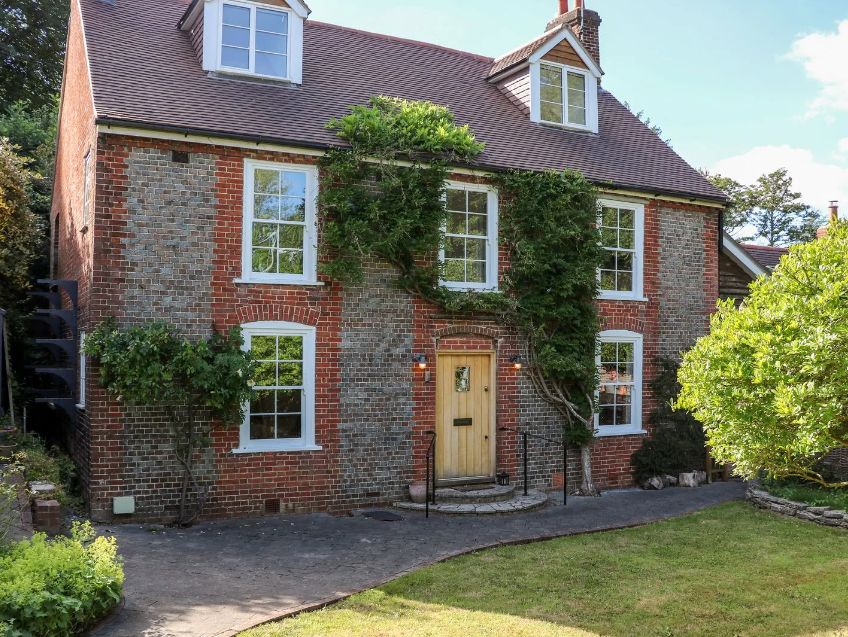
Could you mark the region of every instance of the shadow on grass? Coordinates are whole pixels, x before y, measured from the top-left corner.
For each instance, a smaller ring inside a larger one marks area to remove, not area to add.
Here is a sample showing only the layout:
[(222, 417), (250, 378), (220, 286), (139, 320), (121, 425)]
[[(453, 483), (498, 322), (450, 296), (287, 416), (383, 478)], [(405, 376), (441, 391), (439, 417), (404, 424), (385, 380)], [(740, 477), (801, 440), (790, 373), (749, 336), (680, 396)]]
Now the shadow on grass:
[(733, 635), (780, 637), (848, 637), (848, 532), (817, 526), (759, 511), (735, 502), (681, 518), (638, 528), (483, 551), (429, 567), (377, 589), (353, 597), (333, 607), (245, 633), (246, 637), (341, 635), (368, 637), (377, 635), (467, 637), (482, 635), (561, 635), (567, 637), (594, 635), (702, 636)]

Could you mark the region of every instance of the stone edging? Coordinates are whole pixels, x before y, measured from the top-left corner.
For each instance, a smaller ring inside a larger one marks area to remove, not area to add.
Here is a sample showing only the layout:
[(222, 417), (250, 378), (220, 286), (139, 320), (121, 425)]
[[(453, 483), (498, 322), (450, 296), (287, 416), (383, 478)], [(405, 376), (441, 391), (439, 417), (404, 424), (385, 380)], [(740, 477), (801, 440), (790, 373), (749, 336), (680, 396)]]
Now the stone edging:
[(814, 506), (789, 500), (775, 496), (763, 490), (757, 486), (751, 485), (747, 491), (746, 498), (756, 506), (789, 516), (827, 526), (848, 529), (848, 512), (834, 509), (824, 506)]

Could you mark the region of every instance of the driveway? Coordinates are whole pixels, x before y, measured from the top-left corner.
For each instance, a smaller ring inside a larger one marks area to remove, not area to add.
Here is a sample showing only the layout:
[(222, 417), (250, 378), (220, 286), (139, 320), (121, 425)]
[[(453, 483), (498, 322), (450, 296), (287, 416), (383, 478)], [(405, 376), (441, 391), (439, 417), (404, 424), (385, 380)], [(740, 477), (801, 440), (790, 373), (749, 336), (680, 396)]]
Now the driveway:
[(637, 525), (685, 514), (713, 505), (744, 497), (745, 487), (741, 482), (726, 482), (693, 489), (676, 488), (659, 491), (631, 490), (605, 493), (601, 498), (569, 498), (567, 508), (553, 501), (548, 507), (531, 513), (507, 516), (433, 516), (426, 520), (422, 514), (403, 512), (403, 521), (382, 522), (362, 517), (334, 517), (322, 514), (283, 516), (204, 523), (184, 531), (132, 525), (99, 528), (101, 532), (116, 535), (126, 565), (125, 605), (113, 618), (90, 633), (97, 637), (207, 637), (228, 636), (262, 622), (373, 587), (406, 572), (451, 556), (489, 546)]

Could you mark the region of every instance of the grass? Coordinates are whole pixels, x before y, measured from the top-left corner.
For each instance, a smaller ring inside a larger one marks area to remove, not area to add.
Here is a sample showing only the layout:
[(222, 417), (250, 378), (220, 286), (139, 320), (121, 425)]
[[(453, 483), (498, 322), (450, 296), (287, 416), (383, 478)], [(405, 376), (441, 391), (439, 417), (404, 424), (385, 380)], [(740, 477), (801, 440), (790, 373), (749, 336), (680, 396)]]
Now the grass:
[(788, 481), (765, 481), (762, 486), (770, 493), (776, 496), (798, 502), (802, 502), (815, 506), (827, 506), (841, 510), (848, 511), (848, 489), (827, 489), (817, 485)]
[(505, 635), (542, 637), (631, 636), (848, 637), (848, 533), (759, 511), (743, 503), (732, 503), (680, 518), (638, 528), (483, 551), (431, 566), (327, 608), (248, 631), (240, 637), (468, 637)]

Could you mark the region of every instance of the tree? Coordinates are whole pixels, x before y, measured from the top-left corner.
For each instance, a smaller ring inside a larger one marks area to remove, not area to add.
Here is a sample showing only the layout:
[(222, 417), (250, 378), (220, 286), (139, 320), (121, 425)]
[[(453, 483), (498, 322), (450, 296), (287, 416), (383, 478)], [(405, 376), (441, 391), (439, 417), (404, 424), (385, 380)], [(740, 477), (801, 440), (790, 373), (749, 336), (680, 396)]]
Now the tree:
[[(236, 328), (227, 335), (215, 334), (208, 340), (190, 341), (180, 337), (171, 325), (159, 322), (120, 330), (114, 320), (107, 320), (86, 337), (84, 351), (100, 364), (101, 385), (127, 405), (156, 406), (164, 410), (171, 423), (174, 454), (183, 471), (177, 525), (188, 525), (202, 513), (210, 485), (200, 484), (195, 472), (198, 451), (211, 443), (211, 416), (226, 426), (239, 425), (244, 415), (243, 408), (251, 393), (251, 377), (253, 369), (249, 353), (242, 350), (243, 341), (240, 330)], [(195, 509), (189, 513), (189, 497), (192, 490), (195, 496)]]
[(818, 460), (834, 449), (848, 447), (848, 364), (848, 223), (834, 223), (825, 238), (793, 247), (769, 278), (761, 278), (752, 285), (751, 294), (738, 309), (731, 299), (721, 303), (711, 322), (711, 333), (698, 341), (694, 348), (684, 355), (679, 377), (682, 387), (676, 406), (690, 410), (703, 425), (714, 455), (719, 461), (734, 464), (736, 473), (751, 479), (764, 469), (772, 478), (798, 477), (829, 487), (848, 488), (848, 482), (829, 483), (817, 469)]
[(725, 228), (738, 239), (745, 241), (760, 240), (771, 246), (801, 243), (815, 239), (816, 231), (823, 223), (823, 218), (817, 210), (801, 201), (801, 193), (793, 190), (793, 181), (786, 168), (782, 168), (757, 178), (756, 183), (746, 186), (728, 177), (703, 173), (713, 184), (728, 195), (730, 202), (725, 218)]
[(737, 236), (744, 228), (748, 222), (748, 197), (749, 191), (748, 187), (731, 178), (716, 174), (712, 174), (705, 170), (701, 170), (702, 174), (718, 189), (728, 196), (729, 202), (724, 212), (724, 229), (732, 235), (740, 239), (747, 240), (747, 238)]
[(644, 110), (642, 110), (635, 112), (629, 103), (626, 100), (623, 104), (628, 111), (629, 111), (666, 144), (672, 148), (671, 139), (663, 137), (664, 131), (660, 126), (654, 123), (650, 117), (646, 115)]
[(0, 59), (2, 63), (0, 70), (0, 104), (9, 104), (21, 100), (36, 107), (50, 102), (61, 85), (63, 59), (69, 4), (66, 0), (5, 0), (0, 16)]
[(25, 163), (15, 152), (16, 148), (10, 144), (8, 140), (0, 138), (0, 307), (10, 309), (17, 306), (30, 283), (30, 269), (38, 254), (44, 232), (44, 223), (31, 209), (30, 183), (34, 178), (32, 173), (26, 168)]

